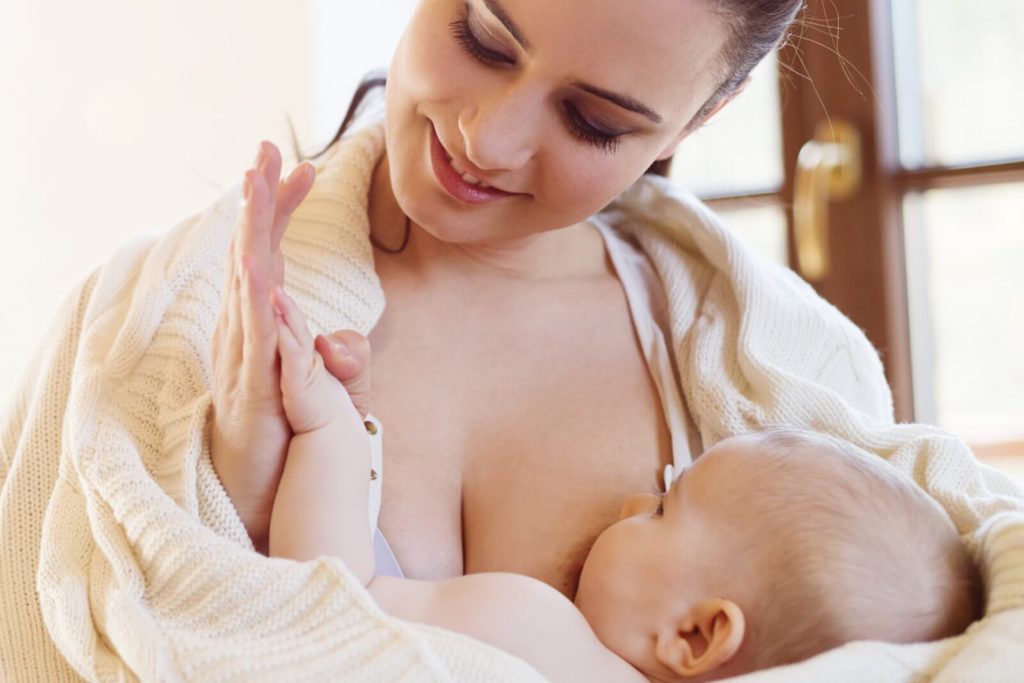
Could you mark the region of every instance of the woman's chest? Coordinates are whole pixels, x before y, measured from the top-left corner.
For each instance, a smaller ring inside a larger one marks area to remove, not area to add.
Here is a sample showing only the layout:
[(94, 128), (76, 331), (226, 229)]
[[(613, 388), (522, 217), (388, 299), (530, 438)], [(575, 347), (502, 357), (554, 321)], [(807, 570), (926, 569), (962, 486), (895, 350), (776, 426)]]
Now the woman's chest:
[(672, 451), (656, 389), (636, 340), (625, 299), (617, 281), (514, 299), (481, 293), (445, 300), (403, 301), (401, 293), (389, 292), (389, 311), (373, 334), (373, 412), (384, 425), (385, 478), (380, 526), (408, 577), (438, 578), (479, 571), (513, 571), (538, 577), (572, 596), (583, 560), (597, 534), (615, 520), (622, 500), (629, 494), (650, 490)]

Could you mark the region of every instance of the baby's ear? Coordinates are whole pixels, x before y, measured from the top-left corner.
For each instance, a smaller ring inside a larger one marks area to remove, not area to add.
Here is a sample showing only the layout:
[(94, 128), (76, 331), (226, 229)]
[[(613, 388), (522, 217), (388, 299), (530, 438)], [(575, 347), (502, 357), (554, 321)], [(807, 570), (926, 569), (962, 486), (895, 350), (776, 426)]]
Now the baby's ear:
[(736, 603), (725, 599), (715, 598), (699, 603), (658, 634), (655, 648), (658, 661), (678, 675), (686, 678), (700, 676), (728, 663), (737, 653), (743, 641), (746, 626), (743, 612)]

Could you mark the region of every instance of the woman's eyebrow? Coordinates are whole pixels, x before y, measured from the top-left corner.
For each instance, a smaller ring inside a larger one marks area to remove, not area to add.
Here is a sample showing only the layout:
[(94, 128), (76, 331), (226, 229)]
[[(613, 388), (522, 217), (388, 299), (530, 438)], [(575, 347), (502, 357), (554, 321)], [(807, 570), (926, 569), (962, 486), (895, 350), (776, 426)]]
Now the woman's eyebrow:
[[(662, 123), (662, 117), (652, 109), (634, 97), (623, 95), (580, 81), (574, 81), (570, 86), (580, 89), (598, 97), (609, 101), (622, 108), (642, 115), (657, 124)], [(499, 0), (483, 0), (486, 7), (501, 23), (527, 53), (532, 53), (532, 47), (501, 4)]]
[(661, 123), (662, 117), (652, 109), (635, 98), (628, 96), (615, 93), (584, 82), (576, 81), (570, 84), (570, 85), (612, 102), (622, 108), (641, 114), (655, 123)]

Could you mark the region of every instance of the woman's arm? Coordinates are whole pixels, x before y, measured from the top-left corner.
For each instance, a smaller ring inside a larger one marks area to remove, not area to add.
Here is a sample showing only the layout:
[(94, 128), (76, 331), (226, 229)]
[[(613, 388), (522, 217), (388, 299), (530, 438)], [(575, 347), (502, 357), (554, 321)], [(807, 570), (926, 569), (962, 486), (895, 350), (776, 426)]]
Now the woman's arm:
[(293, 433), (272, 510), (269, 535), (269, 555), (305, 561), (325, 554), (340, 557), (365, 586), (375, 572), (372, 538), (367, 515), (369, 490), (370, 444), (361, 419), (343, 385), (326, 370), (299, 308), (282, 290), (276, 289), (273, 295), (281, 363), (281, 389), (283, 406)]

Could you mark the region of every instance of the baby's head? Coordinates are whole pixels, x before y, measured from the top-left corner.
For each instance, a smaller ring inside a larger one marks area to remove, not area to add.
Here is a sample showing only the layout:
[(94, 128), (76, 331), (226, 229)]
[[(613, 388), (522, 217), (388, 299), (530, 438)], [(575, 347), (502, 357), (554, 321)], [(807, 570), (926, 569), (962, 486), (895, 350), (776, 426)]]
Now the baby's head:
[(912, 642), (934, 640), (960, 633), (980, 614), (977, 574), (950, 520), (938, 504), (886, 462), (838, 439), (802, 430), (776, 429), (723, 440), (704, 453), (661, 498), (652, 495), (633, 497), (623, 506), (622, 519), (596, 540), (581, 575), (576, 602), (601, 641), (653, 680), (708, 680), (799, 661), (853, 640)]

